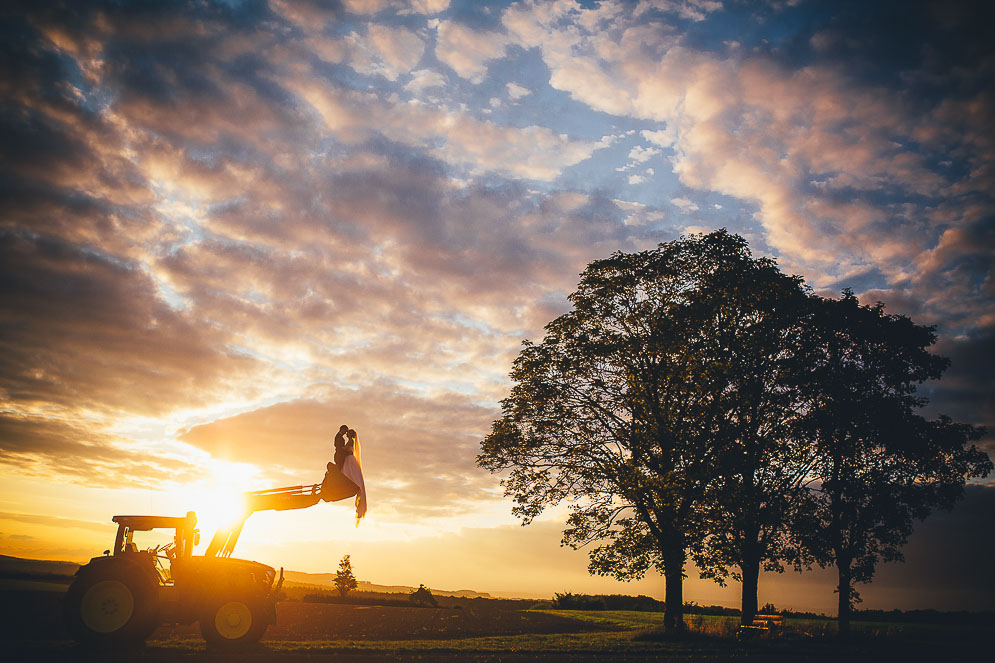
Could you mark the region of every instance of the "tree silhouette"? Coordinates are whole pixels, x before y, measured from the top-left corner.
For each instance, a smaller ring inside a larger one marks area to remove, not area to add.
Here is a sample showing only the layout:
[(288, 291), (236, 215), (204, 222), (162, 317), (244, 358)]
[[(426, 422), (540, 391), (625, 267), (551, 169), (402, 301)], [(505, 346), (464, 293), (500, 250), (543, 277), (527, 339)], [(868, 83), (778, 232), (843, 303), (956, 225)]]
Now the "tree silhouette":
[[(719, 478), (743, 469), (730, 467), (731, 459), (748, 446), (757, 465), (763, 462), (779, 437), (760, 432), (768, 421), (777, 421), (786, 405), (767, 392), (776, 377), (736, 382), (746, 366), (750, 370), (778, 357), (778, 344), (788, 338), (782, 329), (804, 293), (799, 279), (783, 276), (771, 260), (752, 258), (744, 239), (721, 230), (707, 235), (696, 235), (633, 254), (617, 253), (589, 264), (570, 299), (574, 309), (548, 324), (541, 344), (526, 342), (512, 369), (513, 389), (502, 403), (503, 415), (483, 442), (478, 464), (493, 471), (511, 470), (503, 485), (516, 504), (514, 511), (527, 524), (547, 506), (568, 499), (572, 504), (563, 542), (575, 547), (600, 542), (589, 554), (591, 572), (625, 579), (641, 577), (651, 566), (663, 572), (666, 585), (666, 629), (683, 628), (683, 581), (687, 548), (701, 548), (714, 522), (707, 507), (726, 486)], [(744, 533), (763, 546), (766, 542), (758, 531)], [(746, 416), (745, 407), (767, 411)], [(739, 399), (754, 398), (744, 406)]]
[(783, 560), (838, 566), (841, 631), (848, 629), (854, 582), (869, 582), (878, 559), (898, 559), (913, 524), (936, 506), (950, 507), (961, 494), (966, 477), (985, 476), (993, 466), (986, 455), (968, 444), (981, 430), (942, 418), (929, 422), (914, 411), (925, 403), (914, 394), (919, 383), (940, 377), (947, 361), (928, 353), (934, 330), (883, 312), (883, 306), (862, 307), (848, 291), (839, 302), (811, 295), (798, 278), (783, 275), (772, 260), (752, 258), (744, 239), (722, 230), (659, 245), (656, 249), (630, 254), (618, 253), (588, 265), (570, 299), (574, 309), (548, 323), (541, 344), (526, 341), (511, 370), (512, 389), (482, 446), (477, 464), (495, 472), (508, 471), (502, 483), (516, 504), (512, 511), (527, 524), (548, 506), (567, 501), (571, 509), (562, 541), (576, 548), (590, 544), (589, 571), (622, 579), (639, 578), (652, 567), (665, 575), (666, 629), (683, 628), (683, 577), (689, 549), (702, 574), (722, 582), (729, 575), (743, 582), (742, 619), (748, 624), (756, 613), (759, 569), (781, 570)]
[(428, 607), (428, 606), (437, 607), (437, 600), (428, 588), (424, 584), (420, 584), (418, 589), (412, 591), (409, 595), (409, 601), (419, 606)]
[(900, 547), (907, 541), (915, 519), (923, 520), (934, 507), (950, 508), (962, 494), (966, 478), (986, 476), (993, 467), (987, 455), (968, 442), (978, 439), (984, 431), (943, 417), (929, 422), (915, 411), (927, 402), (916, 395), (916, 387), (927, 380), (939, 378), (949, 361), (927, 351), (935, 341), (934, 328), (916, 325), (904, 316), (885, 315), (883, 305), (861, 306), (851, 292), (845, 290), (841, 301), (812, 297), (813, 315), (808, 321), (811, 379), (803, 385), (808, 402), (802, 428), (818, 449), (814, 483), (807, 509), (797, 516), (794, 528), (806, 545), (807, 554), (821, 565), (835, 564), (838, 572), (838, 610), (840, 634), (848, 634), (851, 610), (860, 597), (852, 584), (869, 582), (879, 561), (902, 560)]
[(345, 555), (340, 562), (338, 570), (335, 577), (334, 584), (337, 589), (343, 597), (350, 591), (356, 588), (358, 584), (354, 576), (351, 564), (350, 555)]
[(713, 327), (705, 329), (716, 345), (710, 355), (714, 369), (723, 375), (719, 425), (715, 444), (716, 472), (701, 506), (706, 516), (704, 540), (690, 552), (703, 577), (710, 577), (723, 584), (728, 575), (741, 582), (741, 624), (751, 624), (756, 614), (760, 569), (783, 572), (783, 562), (794, 557), (789, 528), (791, 514), (803, 500), (814, 457), (813, 448), (795, 433), (804, 403), (798, 384), (807, 377), (804, 322), (808, 307), (808, 297), (798, 278), (784, 276), (770, 264), (757, 262), (765, 266), (749, 274), (731, 273), (715, 283), (715, 304), (720, 315)]

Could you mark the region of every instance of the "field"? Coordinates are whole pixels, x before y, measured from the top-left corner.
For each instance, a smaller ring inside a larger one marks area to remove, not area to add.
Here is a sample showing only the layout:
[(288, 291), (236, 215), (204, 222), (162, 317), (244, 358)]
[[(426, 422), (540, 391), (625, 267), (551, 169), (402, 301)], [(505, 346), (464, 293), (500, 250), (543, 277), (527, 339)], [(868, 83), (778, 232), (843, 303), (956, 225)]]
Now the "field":
[(160, 627), (141, 651), (87, 652), (70, 643), (60, 620), (61, 592), (7, 584), (0, 594), (0, 638), (5, 643), (1, 658), (6, 661), (74, 661), (78, 660), (180, 662), (229, 661), (334, 661), (338, 662), (415, 661), (426, 663), (457, 661), (705, 661), (888, 661), (935, 660), (938, 656), (957, 661), (988, 652), (988, 641), (979, 625), (928, 625), (856, 623), (856, 637), (842, 644), (829, 634), (834, 622), (823, 620), (788, 620), (780, 633), (744, 640), (736, 638), (736, 618), (688, 616), (689, 635), (674, 640), (661, 633), (661, 613), (618, 611), (568, 611), (512, 609), (498, 601), (478, 600), (468, 607), (431, 608), (349, 605), (287, 601), (279, 604), (277, 623), (269, 628), (261, 643), (235, 655), (208, 650), (196, 626)]

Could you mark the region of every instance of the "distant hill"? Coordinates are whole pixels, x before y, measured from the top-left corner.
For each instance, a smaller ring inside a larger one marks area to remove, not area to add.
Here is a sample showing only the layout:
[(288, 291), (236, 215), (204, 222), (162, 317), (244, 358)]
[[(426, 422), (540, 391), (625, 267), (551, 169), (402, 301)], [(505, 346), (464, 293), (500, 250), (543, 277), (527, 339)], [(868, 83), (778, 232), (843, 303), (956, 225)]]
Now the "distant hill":
[[(284, 571), (285, 582), (290, 583), (324, 588), (329, 589), (334, 589), (335, 573), (325, 573), (317, 574), (292, 571)], [(359, 580), (355, 591), (364, 592), (373, 592), (389, 594), (394, 593), (409, 594), (417, 589), (416, 587), (404, 586), (389, 586), (374, 584), (370, 582)], [(490, 594), (468, 590), (444, 590), (429, 587), (433, 595), (469, 598), (492, 598)]]
[(0, 578), (13, 579), (28, 579), (69, 584), (80, 565), (76, 563), (57, 561), (27, 559), (4, 555), (0, 555)]
[[(0, 578), (13, 579), (28, 579), (69, 584), (80, 565), (72, 562), (27, 559), (4, 555), (0, 555)], [(331, 573), (316, 574), (292, 571), (284, 571), (285, 583), (330, 589), (334, 589), (335, 574)], [(407, 594), (415, 591), (416, 587), (379, 585), (366, 581), (359, 581), (356, 591)], [(490, 594), (467, 590), (440, 590), (430, 588), (434, 595), (469, 598), (491, 598)]]

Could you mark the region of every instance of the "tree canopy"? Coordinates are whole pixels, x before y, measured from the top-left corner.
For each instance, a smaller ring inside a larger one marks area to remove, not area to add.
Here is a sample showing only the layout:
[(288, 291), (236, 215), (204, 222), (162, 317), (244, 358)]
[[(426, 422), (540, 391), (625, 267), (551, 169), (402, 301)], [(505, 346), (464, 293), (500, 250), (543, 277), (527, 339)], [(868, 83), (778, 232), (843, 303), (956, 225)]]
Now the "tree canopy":
[(707, 498), (716, 488), (729, 450), (741, 432), (730, 421), (729, 409), (742, 406), (746, 385), (736, 382), (744, 366), (759, 367), (779, 358), (776, 346), (782, 327), (805, 298), (800, 279), (783, 275), (771, 260), (753, 258), (743, 238), (720, 231), (663, 244), (652, 250), (629, 254), (618, 253), (588, 265), (571, 300), (574, 309), (548, 324), (541, 344), (526, 342), (512, 369), (513, 391), (502, 403), (503, 415), (483, 443), (478, 463), (492, 470), (510, 470), (504, 486), (516, 503), (515, 512), (527, 522), (549, 505), (568, 499), (573, 506), (563, 541), (574, 546), (600, 542), (590, 553), (590, 570), (623, 579), (640, 577), (649, 568), (658, 568), (666, 578), (667, 627), (681, 627), (682, 587), (687, 548), (701, 546), (707, 535)]
[(962, 494), (966, 478), (987, 476), (993, 465), (985, 453), (969, 443), (981, 437), (982, 429), (954, 422), (945, 416), (929, 421), (917, 412), (927, 402), (915, 392), (919, 384), (939, 377), (950, 362), (927, 351), (936, 339), (934, 328), (917, 325), (907, 317), (885, 314), (883, 305), (864, 306), (847, 290), (840, 300), (811, 297), (812, 314), (805, 322), (810, 351), (806, 361), (811, 377), (798, 385), (806, 403), (798, 434), (816, 450), (812, 489), (807, 492), (808, 506), (795, 517), (795, 530), (810, 557), (822, 565), (834, 564), (838, 573), (838, 613), (841, 633), (848, 630), (850, 613), (859, 596), (852, 583), (870, 581), (879, 561), (902, 560), (901, 549), (913, 529), (913, 521), (925, 518), (934, 507), (949, 509)]
[(926, 350), (936, 340), (932, 329), (884, 313), (882, 306), (862, 307), (849, 292), (839, 301), (816, 297), (797, 277), (784, 275), (771, 259), (753, 257), (744, 238), (720, 230), (706, 235), (692, 235), (639, 253), (617, 253), (589, 264), (570, 298), (573, 309), (548, 323), (541, 343), (526, 341), (511, 370), (512, 388), (476, 460), (482, 468), (507, 473), (502, 485), (515, 503), (513, 510), (526, 524), (551, 505), (568, 501), (571, 510), (562, 539), (574, 548), (589, 544), (590, 571), (623, 579), (638, 578), (653, 567), (666, 579), (666, 627), (682, 628), (683, 578), (689, 551), (705, 577), (742, 579), (744, 623), (756, 612), (759, 568), (780, 570), (783, 562), (835, 564), (840, 572), (841, 604), (851, 605), (852, 582), (868, 580), (878, 559), (897, 559), (913, 522), (935, 506), (949, 506), (960, 495), (966, 478), (988, 474), (992, 462), (969, 443), (981, 431), (943, 418), (928, 422), (915, 411), (923, 404), (914, 391), (924, 380), (938, 377), (947, 363)]

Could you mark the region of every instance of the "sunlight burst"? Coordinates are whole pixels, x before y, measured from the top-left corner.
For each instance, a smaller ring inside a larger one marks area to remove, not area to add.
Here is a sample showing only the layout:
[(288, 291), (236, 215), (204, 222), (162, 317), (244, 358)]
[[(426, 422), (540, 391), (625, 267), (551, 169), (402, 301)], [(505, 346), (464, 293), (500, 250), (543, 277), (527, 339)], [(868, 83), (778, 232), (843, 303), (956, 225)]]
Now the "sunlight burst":
[(258, 474), (258, 468), (253, 465), (245, 463), (236, 463), (214, 459), (205, 462), (205, 468), (211, 478), (179, 487), (174, 491), (176, 498), (171, 501), (177, 512), (195, 511), (198, 519), (198, 527), (201, 531), (200, 550), (206, 548), (214, 534), (219, 528), (230, 526), (243, 516), (245, 503), (242, 495), (253, 486)]

